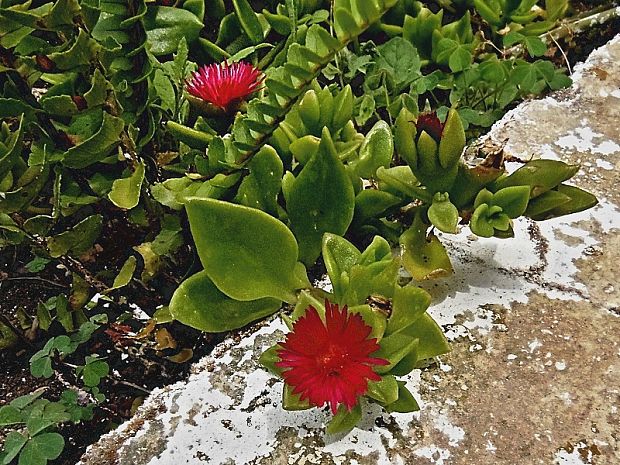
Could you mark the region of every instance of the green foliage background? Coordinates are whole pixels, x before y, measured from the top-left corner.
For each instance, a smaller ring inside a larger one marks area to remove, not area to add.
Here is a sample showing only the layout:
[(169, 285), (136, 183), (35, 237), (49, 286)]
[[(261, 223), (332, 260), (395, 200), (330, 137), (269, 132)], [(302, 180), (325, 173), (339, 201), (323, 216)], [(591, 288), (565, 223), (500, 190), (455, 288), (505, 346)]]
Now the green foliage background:
[[(203, 331), (218, 332), (238, 328), (277, 311), (285, 302), (295, 309), (290, 324), (316, 295), (309, 280), (327, 271), (334, 289), (329, 298), (358, 310), (375, 330), (390, 365), (380, 385), (371, 387), (369, 397), (391, 411), (417, 409), (413, 397), (396, 377), (410, 372), (419, 362), (449, 350), (440, 329), (425, 312), (429, 303), (415, 282), (451, 273), (450, 259), (433, 229), (452, 234), (465, 224), (479, 237), (512, 237), (514, 218), (547, 219), (592, 207), (597, 199), (566, 182), (579, 168), (555, 161), (533, 160), (508, 176), (501, 155), (466, 161), (461, 157), (468, 138), (478, 135), (522, 99), (567, 86), (571, 80), (548, 59), (544, 33), (556, 26), (570, 9), (567, 0), (448, 0), (421, 2), (408, 0), (164, 1), (128, 0), (0, 0), (0, 250), (29, 250), (28, 270), (35, 274), (58, 262), (72, 272), (72, 288), (36, 310), (40, 329), (68, 333), (42, 342), (31, 363), (36, 376), (52, 376), (53, 365), (73, 353), (67, 344), (92, 320), (91, 297), (97, 292), (113, 303), (130, 285), (156, 289), (164, 273), (180, 283), (163, 313)], [(249, 61), (265, 73), (264, 87), (234, 114), (216, 113), (184, 92), (185, 81), (199, 65), (224, 61)], [(74, 417), (61, 416), (33, 425), (35, 398), (1, 425), (24, 423), (29, 434), (8, 436), (0, 462), (36, 465), (55, 459), (63, 448), (53, 427)], [(109, 235), (116, 236), (119, 221), (133, 233), (125, 249), (104, 267), (89, 267), (82, 258)], [(95, 356), (77, 367), (76, 377), (100, 400), (97, 384), (107, 373), (107, 364)], [(347, 430), (357, 421), (359, 412), (343, 412), (335, 418), (330, 431)], [(441, 136), (433, 135), (418, 116), (433, 111), (440, 117)], [(388, 299), (392, 317), (382, 316), (369, 304), (375, 298)], [(0, 322), (0, 348), (17, 342), (9, 327)], [(402, 265), (414, 283), (404, 287), (397, 276)], [(389, 248), (400, 244), (400, 256), (393, 258)], [(285, 406), (301, 407), (285, 394)]]

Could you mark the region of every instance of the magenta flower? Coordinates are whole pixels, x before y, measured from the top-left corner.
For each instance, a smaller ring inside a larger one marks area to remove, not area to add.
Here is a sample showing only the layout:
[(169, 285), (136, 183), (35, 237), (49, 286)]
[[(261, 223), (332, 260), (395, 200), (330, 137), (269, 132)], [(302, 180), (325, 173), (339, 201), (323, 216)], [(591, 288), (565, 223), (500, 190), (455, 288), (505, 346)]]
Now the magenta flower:
[(311, 306), (306, 309), (306, 313), (294, 323), (293, 330), (287, 335), (286, 340), (278, 351), (279, 361), (275, 365), (283, 369), (282, 375), (285, 381), (302, 400), (307, 400), (310, 404), (318, 407), (328, 404), (333, 414), (337, 413), (338, 405), (343, 404), (349, 411), (358, 403), (358, 398), (367, 393), (369, 380), (378, 381), (382, 379), (374, 370), (374, 365), (389, 365), (388, 360), (370, 356), (380, 348), (376, 338), (368, 338), (372, 330), (363, 320), (359, 314), (348, 312), (347, 305), (342, 308), (325, 300), (325, 323), (321, 318), (315, 308)]
[(186, 81), (186, 90), (192, 95), (225, 111), (235, 110), (240, 100), (257, 91), (261, 86), (264, 76), (260, 71), (249, 63), (239, 62), (229, 64), (225, 62), (220, 64), (211, 64), (200, 67), (198, 71), (193, 73), (191, 80)]

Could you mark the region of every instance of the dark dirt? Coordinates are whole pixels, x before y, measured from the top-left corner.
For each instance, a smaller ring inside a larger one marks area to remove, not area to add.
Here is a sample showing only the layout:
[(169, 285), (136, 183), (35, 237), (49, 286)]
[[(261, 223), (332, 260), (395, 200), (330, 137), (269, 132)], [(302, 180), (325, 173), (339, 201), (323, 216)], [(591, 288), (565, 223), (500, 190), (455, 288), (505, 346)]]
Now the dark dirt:
[[(17, 342), (10, 349), (0, 350), (0, 406), (39, 388), (46, 388), (43, 397), (55, 402), (65, 389), (79, 389), (83, 386), (76, 377), (74, 369), (64, 363), (83, 365), (85, 356), (95, 353), (105, 356), (111, 373), (99, 386), (107, 398), (95, 411), (94, 419), (77, 425), (69, 424), (62, 425), (59, 431), (66, 439), (67, 444), (61, 457), (49, 465), (75, 465), (87, 446), (131, 416), (132, 410), (152, 389), (173, 383), (186, 377), (192, 363), (210, 352), (223, 335), (207, 335), (175, 322), (158, 325), (149, 332), (148, 319), (162, 304), (167, 302), (176, 284), (172, 278), (164, 276), (147, 287), (135, 282), (112, 295), (117, 303), (98, 304), (86, 316), (107, 313), (109, 323), (97, 330), (91, 339), (66, 359), (55, 363), (56, 374), (48, 379), (35, 378), (30, 374), (29, 358), (51, 338), (65, 333), (64, 329), (54, 321), (47, 332), (32, 326), (38, 304), (52, 297), (70, 290), (71, 274), (56, 261), (50, 262), (42, 272), (36, 274), (28, 272), (25, 266), (33, 257), (23, 249), (7, 248), (0, 255), (0, 321), (10, 326), (18, 337)], [(83, 256), (82, 261), (87, 271), (98, 280), (97, 263), (104, 263), (116, 270), (121, 265), (131, 244), (138, 243), (144, 238), (129, 234), (120, 241), (101, 242), (96, 262)], [(155, 333), (164, 327), (176, 343), (176, 348), (156, 349)], [(184, 349), (190, 349), (192, 355), (178, 364), (168, 359)], [(192, 257), (185, 251), (185, 257), (178, 257), (183, 269), (191, 268)], [(138, 319), (128, 303), (136, 304), (144, 313)], [(0, 444), (8, 430), (0, 430)]]

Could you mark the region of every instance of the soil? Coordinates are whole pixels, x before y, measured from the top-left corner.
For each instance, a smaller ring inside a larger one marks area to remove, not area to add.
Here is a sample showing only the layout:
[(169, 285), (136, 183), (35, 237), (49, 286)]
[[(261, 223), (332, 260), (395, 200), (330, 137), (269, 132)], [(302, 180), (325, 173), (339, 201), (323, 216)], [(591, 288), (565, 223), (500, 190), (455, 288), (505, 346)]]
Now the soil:
[[(29, 358), (52, 337), (66, 333), (59, 323), (53, 323), (47, 332), (32, 326), (38, 304), (53, 296), (69, 291), (71, 276), (62, 264), (51, 262), (40, 274), (29, 273), (25, 266), (33, 257), (23, 249), (7, 248), (0, 253), (0, 321), (11, 326), (19, 338), (10, 349), (0, 350), (0, 406), (39, 388), (45, 388), (44, 397), (55, 402), (65, 389), (81, 390), (81, 384), (76, 378), (74, 369), (66, 364), (83, 365), (85, 356), (95, 353), (105, 356), (111, 373), (99, 386), (107, 399), (95, 411), (94, 419), (77, 425), (69, 424), (62, 425), (59, 431), (66, 439), (66, 446), (60, 459), (49, 463), (55, 465), (75, 465), (87, 446), (131, 416), (132, 411), (152, 389), (170, 384), (187, 377), (191, 364), (210, 352), (215, 345), (224, 338), (222, 334), (205, 334), (176, 322), (159, 325), (150, 331), (149, 319), (158, 307), (167, 302), (174, 287), (166, 275), (146, 288), (136, 283), (126, 287), (114, 295), (116, 303), (100, 304), (94, 307), (87, 316), (106, 312), (109, 322), (96, 331), (92, 338), (66, 359), (55, 363), (55, 375), (48, 379), (36, 378), (30, 374)], [(142, 241), (140, 236), (127, 234), (123, 241), (113, 241), (124, 247), (103, 243), (97, 249), (104, 259), (96, 261), (82, 260), (88, 272), (97, 276), (97, 263), (122, 263), (130, 245)], [(162, 328), (166, 329), (178, 347), (156, 350), (155, 333)], [(190, 356), (178, 363), (168, 358), (183, 351)], [(192, 261), (190, 256), (178, 258), (185, 267)], [(8, 430), (0, 430), (0, 444)]]

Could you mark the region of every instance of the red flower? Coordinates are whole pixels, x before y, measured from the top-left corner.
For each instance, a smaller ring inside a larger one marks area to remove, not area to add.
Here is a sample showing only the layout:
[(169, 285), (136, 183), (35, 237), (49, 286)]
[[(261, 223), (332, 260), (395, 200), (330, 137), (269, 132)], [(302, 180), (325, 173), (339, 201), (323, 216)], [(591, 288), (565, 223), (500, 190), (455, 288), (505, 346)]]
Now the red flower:
[(437, 116), (436, 112), (431, 112), (425, 113), (419, 115), (416, 123), (417, 133), (418, 138), (423, 130), (438, 142), (440, 141), (442, 134), (444, 126), (441, 122)]
[(186, 89), (190, 94), (216, 106), (224, 110), (228, 110), (241, 99), (257, 91), (264, 78), (260, 71), (249, 63), (239, 62), (229, 64), (225, 62), (221, 64), (211, 64), (200, 67), (198, 71), (192, 74), (192, 79), (186, 82)]
[(285, 369), (282, 374), (285, 382), (293, 388), (293, 392), (318, 407), (328, 404), (335, 415), (339, 404), (344, 404), (350, 411), (357, 403), (358, 397), (366, 393), (368, 388), (368, 380), (379, 381), (381, 377), (373, 371), (372, 365), (386, 365), (390, 363), (384, 359), (369, 357), (380, 348), (376, 339), (367, 339), (372, 330), (371, 326), (366, 325), (359, 314), (349, 314), (345, 305), (340, 311), (339, 306), (326, 300), (325, 324), (314, 307), (308, 307), (304, 316), (297, 320), (278, 353), (280, 360), (275, 366)]

